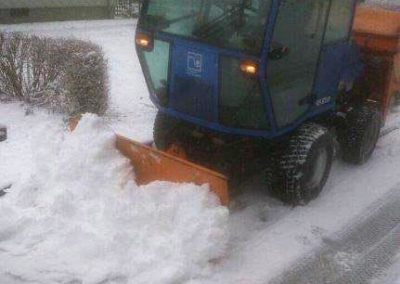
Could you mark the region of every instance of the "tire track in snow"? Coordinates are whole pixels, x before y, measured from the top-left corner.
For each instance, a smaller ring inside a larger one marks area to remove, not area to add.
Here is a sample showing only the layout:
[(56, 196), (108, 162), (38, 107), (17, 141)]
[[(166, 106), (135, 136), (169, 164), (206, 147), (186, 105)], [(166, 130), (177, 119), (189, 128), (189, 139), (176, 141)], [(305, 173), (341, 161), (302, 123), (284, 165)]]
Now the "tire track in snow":
[(332, 284), (336, 283), (357, 284), (363, 284), (368, 282), (386, 268), (392, 264), (392, 260), (398, 253), (400, 249), (400, 184), (398, 184), (386, 195), (366, 210), (367, 214), (358, 218), (358, 219), (340, 233), (330, 238), (324, 238), (322, 247), (316, 250), (306, 257), (296, 261), (292, 268), (284, 273), (269, 283), (290, 284)]

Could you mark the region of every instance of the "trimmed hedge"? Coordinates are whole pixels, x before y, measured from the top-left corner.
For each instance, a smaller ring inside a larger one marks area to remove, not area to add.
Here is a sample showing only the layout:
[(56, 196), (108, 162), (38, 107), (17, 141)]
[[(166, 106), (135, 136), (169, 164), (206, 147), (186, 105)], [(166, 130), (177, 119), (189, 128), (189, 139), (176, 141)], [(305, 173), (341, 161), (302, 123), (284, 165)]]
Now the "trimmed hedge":
[(18, 33), (0, 33), (0, 102), (11, 101), (22, 101), (32, 106), (45, 107), (56, 112), (61, 112), (73, 116), (88, 112), (95, 113), (101, 115), (106, 111), (108, 99), (108, 84), (106, 63), (101, 48), (93, 43), (72, 39), (55, 39), (26, 35)]

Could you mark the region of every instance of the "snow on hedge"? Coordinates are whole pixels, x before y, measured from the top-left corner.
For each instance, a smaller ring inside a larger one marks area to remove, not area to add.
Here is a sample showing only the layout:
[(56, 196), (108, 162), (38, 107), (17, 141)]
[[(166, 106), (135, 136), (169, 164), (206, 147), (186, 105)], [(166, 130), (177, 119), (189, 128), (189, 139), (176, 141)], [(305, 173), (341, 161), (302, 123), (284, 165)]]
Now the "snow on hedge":
[(128, 161), (114, 148), (115, 136), (97, 116), (85, 115), (73, 133), (64, 132), (59, 126), (43, 125), (32, 140), (34, 155), (33, 173), (21, 178), (0, 201), (0, 275), (44, 283), (60, 282), (65, 283), (155, 283), (183, 283), (207, 273), (211, 261), (223, 256), (227, 241), (228, 210), (219, 205), (215, 196), (209, 193), (207, 186), (158, 182), (139, 187), (134, 182), (134, 174)]
[(90, 42), (74, 39), (51, 38), (12, 32), (0, 32), (0, 102), (21, 101), (31, 106), (44, 107), (56, 112), (60, 112), (72, 116), (88, 112), (104, 115), (108, 105), (108, 84), (107, 65), (101, 48), (97, 45)]

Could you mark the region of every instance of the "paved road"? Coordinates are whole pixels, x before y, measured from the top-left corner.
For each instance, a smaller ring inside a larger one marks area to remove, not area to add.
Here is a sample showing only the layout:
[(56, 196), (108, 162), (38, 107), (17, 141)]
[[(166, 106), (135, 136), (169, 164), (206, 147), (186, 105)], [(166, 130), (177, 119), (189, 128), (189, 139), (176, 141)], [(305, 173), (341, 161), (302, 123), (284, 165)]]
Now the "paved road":
[(293, 264), (292, 269), (283, 273), (270, 283), (279, 284), (361, 284), (368, 283), (386, 269), (392, 265), (392, 260), (400, 251), (400, 183), (386, 195), (374, 204), (348, 228), (336, 235), (323, 240), (323, 245), (314, 251), (309, 255), (297, 261)]

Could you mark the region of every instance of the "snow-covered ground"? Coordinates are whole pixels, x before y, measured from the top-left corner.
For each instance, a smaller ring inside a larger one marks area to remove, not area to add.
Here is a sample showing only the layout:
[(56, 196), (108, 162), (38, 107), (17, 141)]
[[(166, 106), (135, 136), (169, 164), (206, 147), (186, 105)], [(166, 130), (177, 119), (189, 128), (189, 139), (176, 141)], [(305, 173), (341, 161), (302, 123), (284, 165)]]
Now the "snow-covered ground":
[[(338, 273), (345, 274), (360, 266), (368, 254), (386, 235), (367, 235), (355, 245), (347, 240), (368, 231), (363, 224), (368, 223), (382, 210), (393, 207), (392, 202), (400, 201), (400, 131), (394, 130), (380, 140), (376, 153), (368, 163), (360, 167), (350, 166), (337, 161), (322, 196), (305, 207), (289, 208), (266, 195), (256, 178), (242, 186), (244, 193), (235, 199), (230, 207), (229, 221), (225, 219), (224, 210), (211, 202), (204, 190), (193, 186), (186, 189), (193, 200), (188, 200), (178, 194), (179, 186), (166, 185), (145, 189), (133, 185), (126, 186), (126, 175), (130, 173), (123, 159), (110, 148), (110, 133), (97, 119), (91, 118), (82, 126), (86, 133), (69, 134), (65, 131), (62, 118), (39, 111), (27, 117), (19, 105), (0, 105), (0, 122), (8, 125), (10, 134), (8, 141), (0, 143), (0, 187), (11, 184), (10, 193), (0, 198), (0, 283), (137, 283), (295, 283), (284, 278), (303, 270), (300, 264), (307, 262), (313, 267), (313, 257), (333, 248), (340, 247), (327, 257), (327, 263), (338, 266)], [(110, 71), (111, 109), (105, 120), (115, 131), (142, 141), (151, 139), (155, 110), (150, 102), (134, 48), (135, 21), (123, 20), (0, 26), (0, 30), (21, 31), (50, 36), (74, 37), (90, 40), (102, 46), (108, 59)], [(398, 276), (396, 265), (387, 274), (375, 275), (383, 283), (392, 284)], [(380, 232), (396, 232), (396, 225), (380, 227)], [(396, 260), (395, 255), (377, 270), (377, 274)], [(64, 180), (63, 169), (71, 174), (72, 179)], [(226, 221), (229, 239), (223, 234)], [(396, 209), (390, 218), (399, 218)], [(77, 140), (89, 142), (81, 147)], [(388, 123), (397, 125), (398, 117)], [(186, 220), (179, 219), (190, 211)], [(119, 188), (115, 193), (107, 188)], [(97, 135), (100, 141), (92, 142)], [(141, 203), (150, 206), (142, 209)]]

